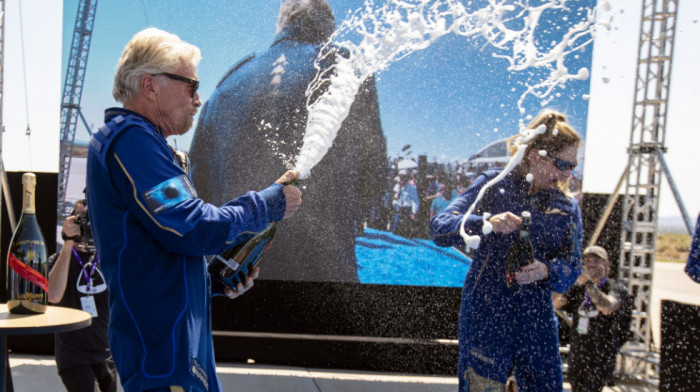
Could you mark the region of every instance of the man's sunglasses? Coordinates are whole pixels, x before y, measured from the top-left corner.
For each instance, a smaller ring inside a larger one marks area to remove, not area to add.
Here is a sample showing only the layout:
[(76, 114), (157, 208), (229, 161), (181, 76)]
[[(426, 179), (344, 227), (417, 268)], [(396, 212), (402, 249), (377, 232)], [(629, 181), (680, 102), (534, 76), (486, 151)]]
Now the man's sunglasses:
[(162, 75), (174, 80), (181, 81), (189, 84), (190, 94), (192, 98), (193, 98), (199, 86), (199, 81), (174, 74), (163, 72), (164, 73), (153, 74), (152, 76)]
[(578, 166), (578, 162), (572, 162), (568, 161), (552, 156), (553, 160), (554, 159), (553, 163), (556, 168), (561, 171), (573, 170), (574, 168)]

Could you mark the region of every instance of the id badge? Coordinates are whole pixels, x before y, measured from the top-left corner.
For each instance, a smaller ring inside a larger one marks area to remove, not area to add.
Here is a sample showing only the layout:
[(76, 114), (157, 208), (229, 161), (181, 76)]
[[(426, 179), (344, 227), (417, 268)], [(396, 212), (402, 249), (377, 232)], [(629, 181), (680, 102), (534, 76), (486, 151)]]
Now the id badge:
[(580, 317), (579, 320), (577, 328), (577, 332), (580, 334), (584, 335), (588, 333), (589, 322), (590, 318), (586, 317)]
[(93, 318), (98, 316), (94, 297), (90, 295), (91, 296), (88, 296), (80, 297), (82, 308), (82, 310), (90, 314)]

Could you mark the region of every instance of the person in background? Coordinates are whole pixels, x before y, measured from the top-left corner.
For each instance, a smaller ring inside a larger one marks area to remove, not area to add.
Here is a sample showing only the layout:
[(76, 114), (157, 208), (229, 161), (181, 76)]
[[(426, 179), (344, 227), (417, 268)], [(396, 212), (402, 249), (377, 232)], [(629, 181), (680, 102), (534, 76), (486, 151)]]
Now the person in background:
[(629, 303), (626, 286), (609, 278), (610, 262), (606, 250), (599, 246), (591, 246), (584, 250), (582, 258), (582, 273), (574, 286), (565, 294), (553, 294), (554, 306), (572, 316), (570, 339), (570, 349), (568, 359), (568, 379), (574, 392), (600, 392), (608, 381), (612, 378), (618, 352), (629, 336), (629, 329), (631, 317), (631, 307)]
[[(520, 391), (561, 391), (563, 382), (557, 327), (551, 296), (551, 291), (566, 292), (579, 276), (582, 236), (581, 214), (577, 201), (567, 194), (569, 174), (575, 166), (580, 137), (561, 113), (544, 110), (529, 124), (528, 129), (544, 129), (528, 142), (522, 161), (494, 186), (488, 188), (472, 213), (466, 217), (465, 231), (470, 235), (479, 236), (480, 244), (474, 251), (473, 260), (464, 284), (458, 324), (459, 351), (458, 374), (460, 391), (480, 391), (503, 390), (512, 369)], [(478, 175), (468, 189), (442, 212), (431, 219), (431, 237), (438, 246), (466, 246), (459, 232), (462, 219), (486, 184), (504, 170), (497, 168)], [(531, 213), (530, 235), (534, 258), (515, 275), (516, 289), (507, 286), (506, 266), (509, 254), (518, 237), (523, 210)], [(519, 134), (509, 140), (510, 153), (514, 154), (517, 148), (513, 143)], [(489, 223), (492, 230), (484, 230), (485, 220)]]
[(95, 250), (88, 224), (87, 204), (85, 200), (75, 202), (74, 209), (63, 224), (61, 235), (64, 242), (60, 252), (52, 255), (48, 258), (49, 277), (49, 302), (60, 306), (83, 310), (92, 315), (91, 326), (77, 330), (55, 334), (55, 356), (58, 372), (67, 391), (71, 392), (94, 391), (98, 389), (103, 392), (116, 392), (118, 383), (117, 371), (109, 349), (108, 333), (109, 313), (107, 288)]
[(438, 189), (437, 196), (432, 200), (430, 210), (430, 218), (441, 213), (451, 202), (452, 198), (451, 200), (448, 196), (452, 194), (452, 190), (444, 183), (440, 183)]
[[(419, 200), (419, 209), (417, 221), (417, 226), (418, 236), (422, 238), (425, 237), (429, 238), (429, 221), (434, 214), (433, 207), (435, 204), (437, 209), (440, 204), (444, 209), (447, 205), (444, 200), (450, 200), (450, 194), (441, 193), (441, 184), (443, 187), (448, 184), (444, 172), (438, 171), (437, 175), (427, 175), (423, 182), (425, 184), (425, 190), (422, 196)], [(439, 198), (443, 200), (439, 200), (436, 206), (435, 200)], [(420, 186), (417, 186), (420, 196)]]
[[(318, 72), (328, 73), (338, 56), (345, 56), (344, 52), (333, 46), (323, 47), (335, 30), (335, 18), (327, 0), (286, 0), (281, 3), (277, 20), (277, 35), (268, 50), (243, 58), (226, 73), (203, 108), (190, 149), (193, 182), (202, 199), (216, 204), (225, 202), (231, 195), (262, 187), (276, 179), (281, 171), (289, 167), (301, 148), (308, 114), (307, 102), (312, 102), (324, 91), (317, 91), (308, 99), (304, 93)], [(303, 181), (305, 208), (296, 215), (293, 222), (280, 222), (275, 239), (266, 253), (260, 278), (285, 280), (359, 282), (355, 252), (356, 237), (360, 235), (373, 207), (380, 204), (385, 191), (387, 170), (386, 143), (381, 124), (375, 79), (370, 76), (359, 88), (349, 112), (326, 155), (311, 171), (311, 175)], [(332, 52), (317, 64), (321, 52)]]
[(101, 267), (108, 284), (110, 309), (109, 338), (111, 350), (124, 390), (128, 392), (181, 390), (218, 392), (222, 389), (216, 374), (211, 321), (211, 296), (226, 295), (233, 298), (249, 290), (258, 274), (257, 268), (238, 287), (226, 287), (219, 277), (208, 275), (205, 255), (217, 254), (262, 230), (270, 223), (293, 215), (301, 202), (301, 192), (294, 186), (286, 185), (298, 177), (298, 172), (287, 172), (273, 184), (259, 192), (249, 192), (218, 207), (198, 198), (187, 171), (186, 157), (173, 151), (165, 139), (172, 135), (182, 135), (190, 129), (201, 101), (197, 91), (199, 84), (196, 70), (201, 58), (200, 50), (173, 34), (152, 27), (136, 33), (126, 46), (118, 63), (112, 96), (124, 106), (105, 110), (105, 123), (90, 139), (87, 163), (87, 196), (94, 239)]
[(425, 200), (430, 201), (437, 197), (438, 197), (440, 181), (436, 175), (429, 174), (424, 177), (427, 183), (425, 194)]
[(452, 195), (451, 200), (455, 199), (464, 193), (467, 189), (470, 183), (470, 179), (465, 175), (460, 175), (456, 181), (456, 185), (452, 191)]
[(686, 263), (685, 270), (686, 274), (695, 282), (700, 283), (700, 213), (698, 217), (693, 235), (692, 236), (688, 259)]
[(414, 237), (416, 225), (417, 214), (419, 209), (420, 203), (416, 186), (410, 181), (409, 173), (404, 169), (399, 172), (399, 179), (394, 189), (394, 198), (392, 202), (395, 212), (392, 228), (392, 232), (407, 238)]

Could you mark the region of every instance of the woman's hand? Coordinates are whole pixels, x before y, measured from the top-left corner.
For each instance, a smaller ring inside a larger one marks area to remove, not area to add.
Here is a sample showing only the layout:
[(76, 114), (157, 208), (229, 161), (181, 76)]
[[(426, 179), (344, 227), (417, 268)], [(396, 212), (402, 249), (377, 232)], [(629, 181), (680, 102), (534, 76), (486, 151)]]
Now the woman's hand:
[(515, 272), (515, 277), (518, 284), (527, 284), (546, 279), (549, 277), (549, 269), (547, 265), (535, 259), (532, 263), (521, 268), (520, 272)]
[(489, 218), (489, 221), (493, 227), (493, 231), (503, 234), (507, 234), (520, 229), (522, 221), (520, 217), (510, 212), (503, 212), (505, 213), (496, 214)]

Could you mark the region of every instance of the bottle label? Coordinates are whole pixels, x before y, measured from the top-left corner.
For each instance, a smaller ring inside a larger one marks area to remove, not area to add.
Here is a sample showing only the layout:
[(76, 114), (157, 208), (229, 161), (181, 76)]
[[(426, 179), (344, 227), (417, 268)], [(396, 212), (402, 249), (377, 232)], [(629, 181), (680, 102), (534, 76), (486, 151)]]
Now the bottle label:
[(36, 213), (35, 204), (34, 187), (25, 185), (24, 189), (23, 208), (23, 212), (32, 214)]
[(8, 255), (8, 263), (11, 268), (17, 273), (24, 278), (28, 280), (42, 289), (47, 293), (49, 292), (48, 282), (47, 278), (40, 273), (24, 263), (18, 259), (10, 252)]

